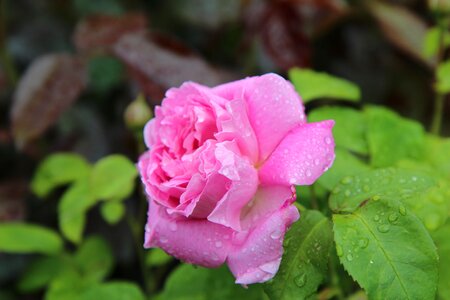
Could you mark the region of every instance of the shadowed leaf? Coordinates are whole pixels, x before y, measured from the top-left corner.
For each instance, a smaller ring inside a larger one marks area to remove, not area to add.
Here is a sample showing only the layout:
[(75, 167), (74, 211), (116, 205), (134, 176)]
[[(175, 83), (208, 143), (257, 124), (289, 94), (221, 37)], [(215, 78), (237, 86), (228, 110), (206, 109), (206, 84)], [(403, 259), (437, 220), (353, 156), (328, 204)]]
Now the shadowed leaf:
[(86, 85), (85, 66), (83, 62), (77, 57), (67, 54), (50, 54), (36, 60), (29, 68), (21, 79), (18, 85), (15, 93), (11, 112), (12, 130), (16, 144), (19, 148), (23, 148), (31, 141), (39, 137), (47, 128), (51, 126), (66, 109), (75, 101)]

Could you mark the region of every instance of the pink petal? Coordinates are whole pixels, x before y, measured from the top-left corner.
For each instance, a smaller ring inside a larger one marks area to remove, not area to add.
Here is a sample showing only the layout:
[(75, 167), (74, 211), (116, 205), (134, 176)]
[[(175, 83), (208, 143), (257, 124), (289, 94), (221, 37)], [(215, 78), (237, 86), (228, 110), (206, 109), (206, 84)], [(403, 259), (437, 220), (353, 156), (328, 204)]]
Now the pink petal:
[(234, 275), (238, 284), (249, 284), (268, 281), (275, 275), (278, 270), (283, 251), (283, 243), (284, 235), (288, 227), (299, 218), (299, 213), (296, 207), (292, 205), (286, 205), (281, 209), (276, 211), (272, 215), (255, 226), (243, 243), (236, 242), (227, 259), (227, 264)]
[(285, 137), (260, 169), (259, 176), (261, 182), (266, 184), (287, 185), (310, 185), (331, 166), (335, 158), (334, 149), (335, 145), (332, 133), (332, 128), (334, 125), (334, 121), (330, 120), (316, 123), (310, 123), (299, 126), (293, 130)]
[(163, 207), (150, 200), (148, 219), (145, 235), (145, 240), (144, 247), (148, 248), (153, 247), (160, 247), (169, 254), (183, 261), (207, 267), (216, 267), (224, 263), (231, 246), (231, 240), (232, 230), (223, 226), (209, 222), (204, 219), (190, 219), (168, 215)]
[(254, 132), (249, 120), (245, 101), (241, 99), (236, 99), (226, 103), (226, 108), (229, 115), (222, 115), (220, 119), (220, 131), (215, 135), (218, 141), (235, 140), (237, 143), (242, 154), (250, 158), (253, 163), (256, 163), (258, 159), (258, 143)]
[(249, 119), (257, 138), (259, 146), (259, 161), (264, 161), (283, 138), (289, 131), (305, 121), (304, 109), (300, 97), (295, 91), (291, 83), (276, 74), (267, 74), (259, 77), (252, 77), (238, 81), (218, 86), (212, 91), (225, 98), (231, 100), (243, 98), (246, 100), (247, 104)]
[(238, 152), (237, 146), (235, 142), (224, 142), (217, 145), (216, 154), (217, 159), (222, 165), (219, 173), (231, 180), (231, 184), (228, 191), (219, 202), (207, 219), (212, 222), (226, 226), (237, 230), (241, 230), (241, 223), (240, 218), (242, 210), (247, 203), (251, 201), (258, 187), (258, 177), (257, 172), (250, 162), (242, 157)]
[(262, 218), (266, 218), (270, 214), (279, 209), (287, 201), (291, 202), (295, 201), (295, 190), (289, 186), (279, 186), (274, 185), (270, 186), (259, 186), (257, 191), (253, 198), (244, 208), (241, 213), (241, 224), (243, 230), (247, 230), (260, 220)]

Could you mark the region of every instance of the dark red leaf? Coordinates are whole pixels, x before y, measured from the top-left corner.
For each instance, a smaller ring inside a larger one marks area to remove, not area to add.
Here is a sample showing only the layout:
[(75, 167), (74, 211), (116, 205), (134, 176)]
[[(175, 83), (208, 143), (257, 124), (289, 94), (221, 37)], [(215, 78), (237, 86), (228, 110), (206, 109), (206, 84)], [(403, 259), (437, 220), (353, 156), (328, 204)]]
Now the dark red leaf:
[(217, 69), (211, 66), (185, 46), (174, 40), (152, 33), (142, 32), (123, 36), (114, 47), (114, 53), (120, 59), (129, 67), (131, 76), (137, 81), (144, 93), (151, 97), (161, 97), (163, 91), (168, 88), (178, 86), (187, 81), (193, 81), (210, 86), (229, 81), (233, 77), (228, 73)]
[(91, 15), (79, 23), (76, 28), (73, 39), (76, 46), (80, 51), (101, 50), (107, 50), (111, 47), (124, 35), (130, 33), (144, 30), (147, 26), (147, 19), (143, 14), (137, 13), (131, 13), (120, 16), (104, 15)]
[(17, 147), (22, 148), (30, 142), (38, 137), (50, 126), (55, 122), (58, 118), (78, 97), (86, 85), (86, 75), (85, 64), (78, 58), (68, 54), (51, 54), (37, 59), (28, 69), (19, 82), (14, 95), (11, 113), (12, 131)]

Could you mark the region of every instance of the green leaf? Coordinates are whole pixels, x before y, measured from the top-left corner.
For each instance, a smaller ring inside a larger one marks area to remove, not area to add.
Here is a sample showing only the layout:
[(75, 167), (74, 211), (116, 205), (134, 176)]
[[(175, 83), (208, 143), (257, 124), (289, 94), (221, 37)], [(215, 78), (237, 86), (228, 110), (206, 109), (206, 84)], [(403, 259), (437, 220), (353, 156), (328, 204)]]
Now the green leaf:
[(23, 276), (18, 283), (18, 289), (22, 292), (27, 292), (25, 293), (33, 292), (44, 287), (57, 277), (62, 270), (70, 267), (70, 258), (65, 256), (51, 256), (49, 257), (41, 257), (36, 259), (26, 270)]
[(50, 284), (45, 294), (44, 299), (47, 300), (79, 300), (82, 293), (93, 284), (87, 280), (74, 268), (68, 268), (63, 270)]
[(329, 220), (317, 211), (311, 210), (302, 212), (302, 216), (298, 222), (294, 223), (286, 235), (284, 243), (285, 249), (279, 271), (273, 280), (269, 283), (265, 285), (265, 291), (271, 299), (305, 299), (314, 294), (327, 275), (328, 259), (332, 243), (332, 235), (331, 226)]
[(95, 198), (104, 199), (124, 199), (134, 190), (134, 180), (137, 175), (136, 167), (126, 157), (119, 155), (110, 155), (98, 161), (93, 168), (91, 176), (91, 184)]
[(437, 55), (439, 51), (439, 47), (440, 43), (441, 35), (444, 35), (443, 40), (444, 38), (444, 43), (445, 47), (446, 47), (450, 46), (450, 34), (447, 32), (443, 32), (439, 27), (435, 26), (428, 30), (424, 39), (423, 52), (426, 57), (432, 57)]
[(99, 300), (103, 299), (112, 300), (144, 300), (145, 296), (138, 286), (134, 283), (128, 282), (123, 282), (118, 281), (114, 282), (110, 282), (96, 285), (89, 288), (83, 293), (80, 296), (79, 300)]
[(172, 273), (167, 281), (163, 291), (159, 296), (157, 300), (208, 300), (212, 299), (217, 300), (242, 299), (251, 300), (260, 300), (263, 296), (263, 292), (260, 285), (252, 285), (247, 289), (235, 284), (234, 279), (226, 267), (222, 267), (217, 269), (195, 268), (190, 265), (183, 264)]
[(450, 262), (450, 222), (447, 222), (444, 226), (432, 234), (433, 239), (436, 245), (438, 250), (439, 260), (439, 274), (438, 293), (439, 299), (446, 300), (450, 299)]
[(81, 272), (86, 280), (100, 281), (106, 277), (111, 271), (113, 267), (114, 261), (113, 254), (111, 249), (107, 242), (103, 238), (96, 236), (92, 236), (85, 240), (84, 242), (77, 251), (74, 258)]
[(344, 176), (354, 175), (368, 171), (370, 168), (359, 159), (347, 151), (340, 148), (336, 147), (335, 151), (336, 157), (334, 162), (331, 168), (320, 177), (317, 182), (324, 187), (329, 190), (333, 189), (339, 182)]
[(359, 101), (360, 97), (360, 91), (357, 85), (351, 82), (322, 72), (318, 72), (308, 69), (293, 68), (289, 70), (289, 77), (294, 85), (296, 90), (301, 96), (304, 103), (320, 98), (333, 98), (351, 101)]
[(357, 110), (351, 108), (334, 106), (326, 106), (313, 110), (308, 116), (308, 120), (311, 122), (316, 122), (331, 119), (335, 121), (335, 125), (333, 128), (333, 136), (337, 146), (347, 149), (360, 154), (368, 154), (368, 147), (365, 134), (366, 128), (364, 114)]
[(329, 205), (333, 212), (342, 212), (346, 213), (355, 211), (363, 202), (371, 198), (387, 197), (400, 199), (406, 203), (412, 203), (422, 196), (426, 192), (436, 185), (436, 181), (431, 177), (422, 172), (411, 170), (407, 170), (392, 168), (374, 170), (359, 174), (355, 176), (345, 176), (333, 190), (329, 200)]
[(95, 198), (92, 195), (89, 186), (88, 180), (83, 180), (75, 183), (64, 193), (58, 207), (59, 223), (60, 228), (63, 234), (66, 238), (74, 243), (78, 243), (81, 241), (86, 219), (85, 215), (88, 209), (93, 206), (96, 202)]
[(442, 175), (449, 179), (450, 179), (450, 138), (440, 138), (430, 135), (426, 137), (425, 161), (438, 170), (441, 175)]
[(165, 252), (161, 249), (160, 248), (156, 248), (151, 250), (147, 253), (146, 260), (146, 265), (149, 266), (160, 266), (165, 264), (173, 260), (172, 257)]
[(112, 225), (115, 224), (120, 221), (123, 217), (125, 213), (125, 207), (123, 203), (122, 202), (114, 201), (107, 201), (109, 202), (104, 202), (101, 206), (101, 214), (105, 221)]
[(90, 60), (88, 68), (89, 77), (89, 81), (93, 89), (98, 92), (103, 93), (109, 91), (120, 83), (123, 78), (124, 70), (123, 66), (120, 61), (112, 57), (106, 56), (99, 56)]
[(39, 166), (32, 181), (31, 186), (34, 193), (40, 197), (44, 197), (50, 193), (55, 188), (87, 177), (90, 171), (90, 165), (86, 160), (77, 154), (65, 153), (57, 153), (59, 154), (54, 154), (46, 158)]
[(368, 294), (369, 299), (434, 299), (438, 280), (438, 258), (435, 247), (431, 238), (419, 219), (406, 209), (400, 202), (393, 200), (388, 201), (383, 198), (377, 201), (370, 200), (355, 211), (349, 214), (340, 215), (340, 214), (333, 215), (335, 240), (337, 252), (341, 262), (349, 273)]
[(436, 75), (437, 79), (436, 88), (439, 93), (445, 94), (450, 92), (450, 60), (440, 64), (437, 68)]
[(367, 137), (371, 159), (371, 164), (375, 167), (386, 167), (391, 166), (401, 159), (409, 158), (412, 159), (420, 159), (423, 157), (425, 138), (424, 130), (421, 124), (417, 122), (402, 118), (392, 111), (386, 108), (370, 106), (365, 108), (365, 112), (368, 124)]
[(0, 251), (14, 253), (32, 253), (55, 254), (61, 251), (63, 246), (62, 240), (58, 234), (52, 230), (37, 225), (20, 223), (4, 223), (0, 225)]

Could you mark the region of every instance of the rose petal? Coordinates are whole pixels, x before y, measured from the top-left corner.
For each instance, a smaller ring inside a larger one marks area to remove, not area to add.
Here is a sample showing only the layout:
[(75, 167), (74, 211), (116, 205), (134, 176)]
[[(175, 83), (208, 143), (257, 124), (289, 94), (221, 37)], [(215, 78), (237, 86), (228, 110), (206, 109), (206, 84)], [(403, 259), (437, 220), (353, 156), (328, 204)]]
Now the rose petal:
[(259, 161), (264, 161), (283, 138), (289, 131), (305, 121), (304, 109), (300, 98), (293, 87), (292, 84), (276, 74), (268, 74), (258, 77), (252, 77), (218, 86), (212, 90), (222, 97), (231, 100), (244, 98), (247, 102), (248, 114), (250, 122), (253, 128), (259, 144)]
[(268, 214), (271, 214), (275, 211), (282, 207), (287, 200), (291, 202), (295, 201), (295, 191), (289, 186), (274, 186), (261, 186), (260, 185), (253, 198), (244, 208), (241, 212), (241, 224), (243, 230), (247, 230), (252, 226), (258, 222), (262, 218), (266, 218)]
[(212, 222), (226, 226), (237, 230), (241, 230), (241, 220), (240, 222), (241, 211), (246, 204), (251, 201), (258, 187), (258, 176), (256, 171), (249, 161), (239, 155), (236, 142), (225, 142), (217, 144), (216, 155), (217, 159), (223, 165), (218, 172), (232, 181), (228, 191), (219, 202), (207, 219)]
[(334, 149), (335, 145), (332, 133), (332, 128), (335, 122), (330, 120), (321, 122), (304, 124), (294, 129), (285, 137), (260, 169), (259, 176), (261, 182), (265, 184), (288, 185), (310, 185), (331, 166), (335, 158)]
[(258, 146), (257, 139), (249, 120), (245, 101), (241, 99), (236, 99), (226, 103), (227, 115), (223, 115), (220, 120), (220, 131), (215, 136), (218, 141), (226, 141), (235, 140), (237, 143), (242, 154), (249, 158), (254, 163), (256, 163), (258, 159)]
[(216, 267), (221, 265), (225, 261), (231, 246), (231, 240), (232, 230), (223, 226), (209, 222), (204, 219), (190, 219), (177, 216), (168, 215), (163, 207), (150, 200), (148, 219), (145, 234), (145, 240), (144, 247), (148, 248), (155, 247), (160, 247), (169, 254), (177, 258), (186, 262), (207, 267)]
[(287, 203), (287, 205), (273, 213), (269, 218), (263, 220), (255, 226), (243, 243), (238, 239), (233, 239), (233, 242), (237, 242), (228, 257), (227, 264), (234, 275), (238, 284), (250, 284), (270, 280), (277, 272), (281, 259), (283, 251), (283, 243), (284, 235), (288, 227), (299, 218), (299, 213), (296, 207)]

